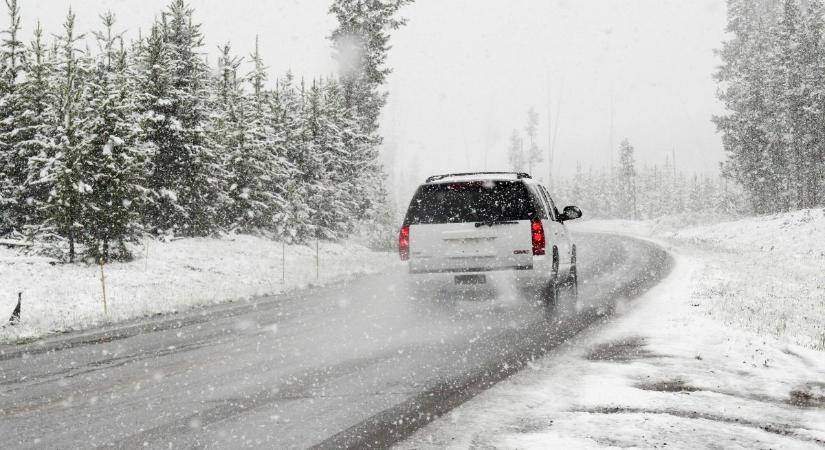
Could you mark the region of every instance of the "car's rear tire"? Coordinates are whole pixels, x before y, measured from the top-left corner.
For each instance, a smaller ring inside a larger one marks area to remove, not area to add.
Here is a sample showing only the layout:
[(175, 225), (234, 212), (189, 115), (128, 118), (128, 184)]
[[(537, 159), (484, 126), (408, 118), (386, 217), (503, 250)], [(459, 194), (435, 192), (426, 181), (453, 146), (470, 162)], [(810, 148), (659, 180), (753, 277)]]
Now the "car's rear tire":
[(552, 266), (552, 275), (551, 279), (547, 285), (543, 287), (541, 294), (544, 307), (550, 312), (554, 312), (557, 308), (560, 300), (559, 266), (559, 256), (557, 247), (554, 246), (552, 255), (553, 259)]

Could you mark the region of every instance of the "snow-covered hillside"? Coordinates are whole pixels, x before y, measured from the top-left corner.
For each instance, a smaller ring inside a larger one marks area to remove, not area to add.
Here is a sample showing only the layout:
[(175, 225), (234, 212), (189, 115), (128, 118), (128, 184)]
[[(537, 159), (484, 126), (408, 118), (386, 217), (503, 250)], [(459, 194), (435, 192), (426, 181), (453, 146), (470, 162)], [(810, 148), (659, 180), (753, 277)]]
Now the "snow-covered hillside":
[(825, 210), (815, 209), (687, 229), (669, 234), (667, 239), (706, 261), (702, 273), (698, 275), (692, 296), (702, 300), (701, 310), (725, 323), (766, 335), (772, 335), (789, 342), (825, 351)]
[(575, 338), (540, 362), (418, 431), (402, 448), (484, 447), (505, 448), (820, 448), (825, 444), (825, 227), (825, 211), (817, 209), (668, 231), (662, 223), (604, 221), (579, 224), (578, 230), (644, 235), (669, 249), (676, 262), (672, 274), (656, 288), (623, 306), (610, 324)]
[(320, 279), (316, 280), (315, 247), (291, 245), (285, 247), (285, 273), (282, 264), (283, 245), (270, 240), (246, 235), (235, 235), (217, 239), (186, 239), (169, 242), (149, 241), (137, 251), (137, 259), (128, 263), (115, 263), (104, 266), (108, 314), (104, 314), (100, 268), (96, 265), (61, 264), (47, 258), (23, 256), (0, 245), (0, 320), (7, 320), (16, 304), (18, 292), (22, 292), (22, 319), (20, 325), (0, 327), (0, 342), (10, 342), (40, 336), (51, 332), (77, 329), (149, 315), (179, 311), (197, 306), (272, 294), (309, 285), (338, 281), (357, 274), (376, 272), (394, 263), (397, 258), (394, 254), (373, 252), (362, 246), (350, 243), (339, 244), (321, 242), (320, 247)]
[(654, 238), (664, 245), (674, 248), (703, 262), (701, 272), (695, 276), (691, 294), (696, 300), (700, 311), (725, 323), (766, 335), (773, 335), (789, 342), (825, 351), (825, 246), (825, 209), (810, 209), (790, 213), (748, 218), (734, 221), (679, 229), (679, 221), (672, 218), (641, 222), (623, 221), (601, 221), (583, 222), (575, 229), (582, 231), (618, 232)]

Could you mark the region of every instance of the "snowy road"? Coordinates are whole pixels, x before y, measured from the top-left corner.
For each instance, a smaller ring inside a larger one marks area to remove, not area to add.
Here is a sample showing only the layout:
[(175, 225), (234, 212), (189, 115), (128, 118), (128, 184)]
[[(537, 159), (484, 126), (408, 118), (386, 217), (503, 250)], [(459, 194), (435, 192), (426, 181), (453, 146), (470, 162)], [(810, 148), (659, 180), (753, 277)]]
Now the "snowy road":
[(540, 310), (523, 299), (507, 298), (448, 301), (412, 300), (401, 288), (404, 274), (396, 270), (344, 284), (248, 303), (231, 304), (152, 322), (137, 323), (102, 332), (56, 338), (26, 347), (0, 347), (0, 433), (5, 448), (72, 448), (108, 445), (117, 447), (238, 448), (388, 446), (523, 366), (526, 362), (604, 317), (616, 300), (630, 297), (663, 277), (671, 265), (665, 252), (654, 245), (628, 238), (594, 234), (579, 236), (582, 310), (572, 316), (545, 317)]

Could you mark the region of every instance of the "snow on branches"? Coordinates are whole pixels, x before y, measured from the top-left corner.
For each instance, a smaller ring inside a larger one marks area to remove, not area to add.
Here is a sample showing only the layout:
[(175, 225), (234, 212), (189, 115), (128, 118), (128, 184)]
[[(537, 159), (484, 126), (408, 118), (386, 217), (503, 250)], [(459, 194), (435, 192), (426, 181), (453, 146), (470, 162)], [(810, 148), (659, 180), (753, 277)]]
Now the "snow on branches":
[[(383, 65), (389, 29), (363, 36), (374, 43), (356, 71), (336, 77), (298, 80), (288, 73), (267, 86), (270, 78), (256, 42), (249, 73), (243, 72), (243, 59), (233, 55), (229, 45), (222, 46), (217, 67), (210, 67), (203, 53), (205, 39), (193, 11), (183, 0), (172, 0), (144, 37), (126, 43), (111, 12), (102, 15), (101, 29), (88, 35), (97, 51), (90, 50), (86, 37), (75, 30), (74, 15), (70, 10), (54, 47), (44, 45), (39, 25), (29, 46), (20, 42), (20, 13), (16, 0), (8, 0), (10, 24), (0, 48), (0, 235), (21, 235), (51, 243), (56, 252), (70, 261), (79, 256), (105, 260), (130, 258), (127, 244), (146, 234), (202, 236), (220, 231), (261, 232), (293, 243), (346, 237), (355, 231), (359, 223), (374, 221), (385, 200), (384, 179), (378, 156), (377, 120), (386, 95), (378, 91), (388, 69)], [(379, 16), (390, 28), (402, 25), (392, 15), (405, 1), (381, 4), (381, 14), (346, 8), (336, 15), (345, 27)], [(359, 25), (352, 32), (367, 30)]]

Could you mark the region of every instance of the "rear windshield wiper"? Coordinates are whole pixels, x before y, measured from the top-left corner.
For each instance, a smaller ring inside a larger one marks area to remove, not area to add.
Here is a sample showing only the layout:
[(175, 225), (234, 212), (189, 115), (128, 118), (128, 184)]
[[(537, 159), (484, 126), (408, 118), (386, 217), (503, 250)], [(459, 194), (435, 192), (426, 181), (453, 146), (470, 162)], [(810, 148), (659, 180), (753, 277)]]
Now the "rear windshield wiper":
[(492, 227), (492, 226), (503, 225), (511, 225), (520, 223), (517, 221), (484, 221), (486, 222), (481, 222), (475, 223), (475, 227), (478, 228), (485, 226)]

